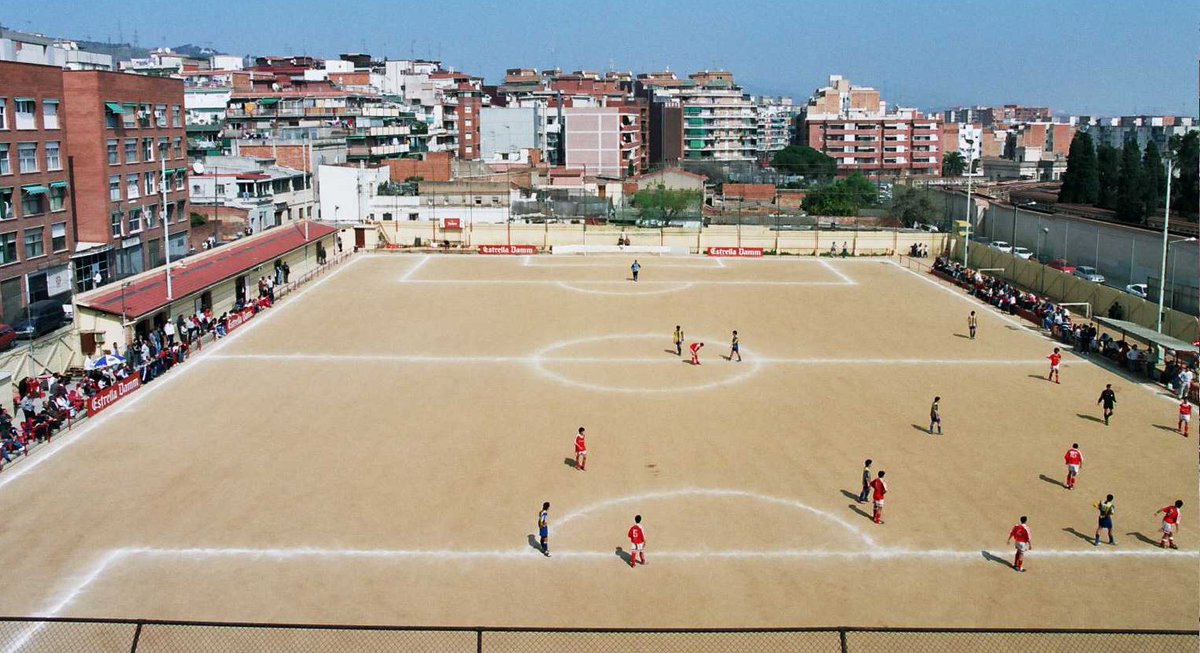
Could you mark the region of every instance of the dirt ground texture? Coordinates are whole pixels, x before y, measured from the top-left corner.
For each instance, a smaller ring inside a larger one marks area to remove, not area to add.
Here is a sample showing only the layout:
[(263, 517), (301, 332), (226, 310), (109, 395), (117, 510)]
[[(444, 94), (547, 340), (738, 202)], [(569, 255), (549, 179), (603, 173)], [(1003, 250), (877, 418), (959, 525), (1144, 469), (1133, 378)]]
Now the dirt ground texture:
[[(1194, 628), (1200, 611), (1200, 531), (1196, 440), (1175, 434), (1175, 404), (1161, 393), (1068, 353), (1060, 386), (1045, 381), (1051, 342), (949, 288), (886, 260), (645, 258), (638, 284), (628, 280), (630, 257), (514, 257), (363, 255), (39, 454), (48, 457), (21, 475), (0, 474), (0, 568), (5, 569), (0, 614), (362, 624), (661, 627), (856, 626)], [(882, 526), (869, 521), (870, 505), (855, 503), (862, 461), (870, 457), (891, 485)], [(1177, 552), (1158, 550), (1155, 511), (1181, 497), (1185, 502)], [(1034, 542), (1026, 574), (1014, 573), (1005, 536), (1020, 515), (1028, 515)], [(1096, 500), (1115, 494), (1117, 546), (1092, 547)], [(647, 566), (629, 569), (625, 534), (635, 513), (644, 515)], [(675, 356), (670, 337), (675, 325), (705, 345), (698, 368)], [(1085, 456), (1077, 490), (1064, 490), (1063, 453), (1075, 441)], [(550, 559), (536, 551), (536, 517), (543, 501), (550, 501)], [(1119, 393), (1113, 425), (1104, 427), (1095, 401), (1107, 382)], [(573, 434), (585, 425), (590, 453), (586, 473), (573, 469)], [(929, 402), (940, 394), (946, 435), (927, 435)], [(741, 335), (743, 363), (724, 360), (733, 329)], [(981, 316), (978, 340), (965, 338), (969, 310)]]

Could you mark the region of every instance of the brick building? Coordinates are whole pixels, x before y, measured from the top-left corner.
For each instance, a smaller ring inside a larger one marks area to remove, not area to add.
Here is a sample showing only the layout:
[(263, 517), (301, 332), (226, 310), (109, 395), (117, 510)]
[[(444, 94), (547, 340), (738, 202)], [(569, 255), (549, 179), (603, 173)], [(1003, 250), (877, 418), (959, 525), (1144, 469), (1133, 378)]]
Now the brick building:
[(69, 159), (63, 117), (65, 102), (62, 69), (54, 66), (0, 62), (0, 320), (10, 324), (22, 318), (22, 308), (30, 302), (47, 299), (69, 299), (71, 288), (69, 262), (74, 240), (71, 227), (74, 217), (70, 187)]
[[(72, 257), (78, 290), (90, 288), (97, 273), (104, 284), (164, 263), (163, 219), (169, 224), (169, 243), (172, 260), (188, 253), (187, 167), (183, 118), (184, 92), (182, 80), (98, 71), (67, 71), (63, 77), (68, 148), (70, 152), (76, 223), (77, 253)], [(165, 183), (161, 175), (164, 164), (166, 171)]]
[(890, 108), (882, 101), (878, 90), (868, 87), (852, 86), (849, 81), (835, 75), (831, 77), (827, 86), (817, 90), (802, 110), (798, 120), (797, 141), (835, 158), (839, 175), (857, 172), (869, 175), (908, 176), (940, 176), (941, 151), (941, 117), (927, 116), (912, 108)]

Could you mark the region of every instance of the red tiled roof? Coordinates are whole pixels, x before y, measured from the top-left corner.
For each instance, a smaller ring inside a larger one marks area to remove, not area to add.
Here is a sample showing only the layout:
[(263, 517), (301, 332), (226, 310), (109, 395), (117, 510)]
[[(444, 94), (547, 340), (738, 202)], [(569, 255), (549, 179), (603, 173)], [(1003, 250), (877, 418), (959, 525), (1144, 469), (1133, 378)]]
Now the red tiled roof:
[[(237, 243), (223, 246), (210, 253), (185, 259), (183, 264), (172, 264), (172, 294), (175, 301), (200, 291), (219, 282), (236, 276), (303, 246), (305, 242), (303, 225), (289, 225), (270, 230), (259, 236)], [(120, 316), (123, 306), (127, 318), (134, 319), (155, 312), (167, 306), (165, 275), (161, 270), (158, 274), (148, 275), (134, 282), (122, 293), (120, 283), (113, 283), (112, 287), (77, 297), (76, 302), (80, 306)], [(309, 242), (336, 232), (334, 227), (313, 223), (309, 227)]]

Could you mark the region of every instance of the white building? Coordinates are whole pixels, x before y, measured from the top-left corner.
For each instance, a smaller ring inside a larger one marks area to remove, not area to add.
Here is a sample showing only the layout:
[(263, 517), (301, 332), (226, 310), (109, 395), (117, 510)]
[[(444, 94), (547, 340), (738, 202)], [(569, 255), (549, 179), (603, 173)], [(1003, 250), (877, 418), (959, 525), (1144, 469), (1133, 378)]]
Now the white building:
[(312, 181), (303, 171), (275, 165), (274, 159), (222, 156), (206, 157), (204, 174), (190, 174), (189, 200), (194, 207), (226, 207), (246, 211), (246, 224), (254, 234), (279, 225), (314, 217), (316, 204)]
[(0, 61), (7, 61), (55, 66), (71, 70), (113, 70), (113, 60), (110, 55), (82, 50), (76, 42), (68, 40), (51, 38), (41, 35), (5, 30), (0, 30)]
[(768, 159), (773, 153), (785, 148), (791, 143), (795, 130), (794, 124), (796, 113), (792, 98), (788, 97), (763, 97), (752, 98), (755, 115), (755, 143), (757, 154), (760, 159)]
[(371, 205), (372, 198), (377, 195), (379, 186), (389, 182), (389, 171), (388, 167), (374, 168), (362, 168), (343, 166), (322, 165), (318, 166), (318, 177), (320, 213), (323, 221), (339, 223), (358, 223), (367, 220), (372, 212)]

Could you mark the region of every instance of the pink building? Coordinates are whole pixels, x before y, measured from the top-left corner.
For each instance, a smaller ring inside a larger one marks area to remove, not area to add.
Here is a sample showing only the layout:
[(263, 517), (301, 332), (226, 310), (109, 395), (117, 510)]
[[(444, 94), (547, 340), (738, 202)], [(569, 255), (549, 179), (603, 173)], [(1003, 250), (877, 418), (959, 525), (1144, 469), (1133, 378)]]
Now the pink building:
[(604, 176), (619, 177), (623, 174), (621, 144), (621, 109), (617, 107), (565, 107), (563, 111), (565, 124), (565, 168), (572, 170), (582, 170), (586, 176)]

